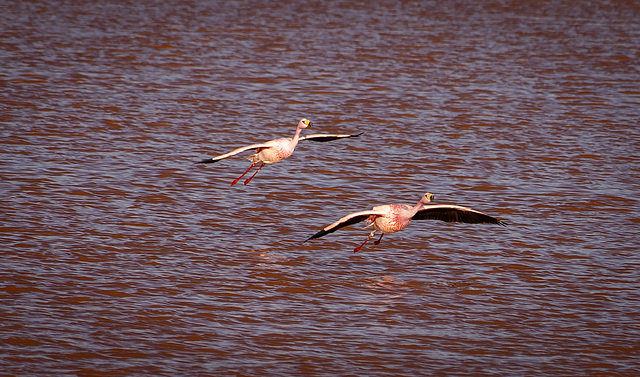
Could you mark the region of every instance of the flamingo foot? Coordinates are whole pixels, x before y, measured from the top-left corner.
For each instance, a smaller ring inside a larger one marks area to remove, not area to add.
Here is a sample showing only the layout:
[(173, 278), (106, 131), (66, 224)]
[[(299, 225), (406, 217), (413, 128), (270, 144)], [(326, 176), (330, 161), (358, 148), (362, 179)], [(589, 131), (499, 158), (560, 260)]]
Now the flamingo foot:
[(375, 234), (375, 230), (373, 231), (372, 231), (362, 244), (357, 247), (354, 249), (354, 253), (358, 252), (373, 236)]
[(265, 165), (265, 163), (262, 163), (260, 167), (257, 170), (251, 177), (246, 180), (245, 179), (244, 185), (247, 185), (257, 174)]
[(375, 241), (374, 242), (375, 245), (379, 245), (380, 244), (382, 239), (384, 235), (384, 233), (382, 233), (379, 239)]
[(253, 162), (250, 166), (241, 176), (237, 178), (233, 181), (232, 180), (231, 186), (235, 185), (239, 180), (243, 177), (255, 166), (256, 162)]

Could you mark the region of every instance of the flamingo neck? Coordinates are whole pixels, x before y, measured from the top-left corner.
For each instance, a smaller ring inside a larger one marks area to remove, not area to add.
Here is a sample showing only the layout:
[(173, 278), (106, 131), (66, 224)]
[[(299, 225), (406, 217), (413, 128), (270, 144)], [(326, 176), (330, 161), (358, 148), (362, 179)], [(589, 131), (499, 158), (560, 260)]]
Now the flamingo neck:
[(296, 147), (299, 141), (300, 133), (301, 135), (302, 128), (298, 127), (294, 136), (291, 143), (292, 149)]
[(410, 217), (413, 217), (425, 203), (421, 200), (410, 210)]

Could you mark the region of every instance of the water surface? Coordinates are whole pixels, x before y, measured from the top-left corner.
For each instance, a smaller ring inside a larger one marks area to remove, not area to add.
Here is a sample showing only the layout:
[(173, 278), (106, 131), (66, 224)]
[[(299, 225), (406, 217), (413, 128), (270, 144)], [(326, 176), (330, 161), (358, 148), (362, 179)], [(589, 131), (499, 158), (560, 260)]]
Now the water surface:
[[(639, 6), (633, 2), (409, 2), (399, 3), (215, 1), (86, 3), (73, 1), (40, 0), (5, 3), (1, 16), (0, 69), (0, 144), (2, 269), (0, 287), (0, 368), (8, 375), (497, 375), (637, 375), (640, 331), (640, 260), (637, 243), (640, 178)], [(426, 191), (436, 194), (436, 202), (468, 206), (509, 221), (508, 227), (421, 222), (353, 253), (369, 232), (354, 226), (302, 245), (302, 241), (345, 214), (385, 203), (416, 203)], [(302, 116), (314, 121), (314, 132), (364, 133), (360, 138), (323, 143), (301, 142), (291, 159), (264, 168), (248, 186), (229, 184), (249, 166), (242, 156), (204, 167), (193, 162), (245, 145), (292, 134)]]

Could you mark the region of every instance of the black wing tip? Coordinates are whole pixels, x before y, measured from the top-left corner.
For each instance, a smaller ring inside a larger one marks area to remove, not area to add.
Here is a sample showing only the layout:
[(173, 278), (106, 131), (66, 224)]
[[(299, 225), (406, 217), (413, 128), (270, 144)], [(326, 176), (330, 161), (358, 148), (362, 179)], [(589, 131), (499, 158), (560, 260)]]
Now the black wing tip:
[(486, 215), (484, 215), (488, 217), (486, 217), (477, 221), (477, 223), (484, 223), (495, 224), (501, 226), (507, 226), (507, 222), (503, 220), (492, 216)]
[(480, 223), (484, 223), (495, 224), (503, 227), (508, 225), (508, 224), (505, 220), (491, 216), (487, 215), (485, 216), (489, 216), (477, 222)]
[(320, 136), (312, 138), (306, 139), (308, 140), (318, 142), (325, 142), (346, 138), (358, 137), (364, 133), (364, 131), (361, 132), (356, 134), (351, 134), (343, 136), (339, 136), (335, 135), (331, 136)]
[(415, 220), (439, 220), (450, 223), (486, 224), (495, 224), (501, 226), (506, 226), (509, 224), (505, 220), (472, 210), (470, 211), (449, 211), (445, 208), (441, 208), (439, 209), (434, 209), (428, 210), (423, 213), (418, 212), (413, 218)]
[(304, 241), (302, 242), (305, 243), (313, 239), (316, 239), (322, 237), (327, 234), (329, 233), (323, 229), (323, 230), (320, 231), (308, 238)]
[(208, 158), (210, 159), (204, 159), (200, 161), (196, 162), (196, 164), (201, 164), (214, 163), (219, 161), (212, 158)]

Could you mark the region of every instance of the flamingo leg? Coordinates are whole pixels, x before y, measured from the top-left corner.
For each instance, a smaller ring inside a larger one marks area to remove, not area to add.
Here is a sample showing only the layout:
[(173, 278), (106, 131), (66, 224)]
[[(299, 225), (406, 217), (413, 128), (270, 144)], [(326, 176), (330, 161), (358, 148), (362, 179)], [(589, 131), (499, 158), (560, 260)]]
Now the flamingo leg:
[(265, 165), (265, 163), (262, 163), (261, 165), (251, 177), (246, 180), (245, 179), (244, 185), (247, 185), (256, 175)]
[(374, 231), (376, 230), (372, 231), (362, 244), (354, 249), (354, 253), (358, 252), (368, 241), (372, 238), (376, 231)]
[(231, 185), (232, 186), (234, 185), (244, 176), (255, 166), (256, 162), (252, 162), (252, 163), (248, 169), (239, 177), (232, 182)]
[(379, 239), (373, 243), (376, 245), (380, 244), (381, 241), (384, 235), (384, 233), (382, 233)]

